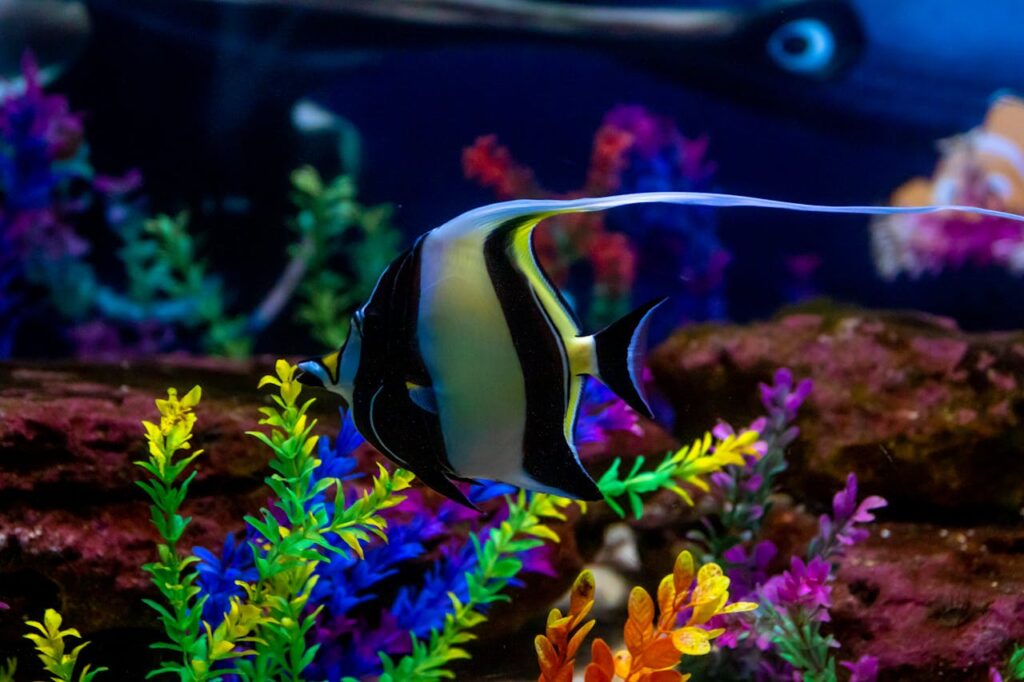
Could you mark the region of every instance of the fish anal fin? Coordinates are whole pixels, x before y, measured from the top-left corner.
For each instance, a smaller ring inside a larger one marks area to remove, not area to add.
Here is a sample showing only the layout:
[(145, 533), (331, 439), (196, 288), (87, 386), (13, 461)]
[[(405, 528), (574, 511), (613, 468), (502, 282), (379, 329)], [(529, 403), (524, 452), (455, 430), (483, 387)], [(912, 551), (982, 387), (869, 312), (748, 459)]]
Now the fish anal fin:
[(665, 302), (666, 298), (649, 301), (593, 336), (594, 354), (597, 364), (595, 376), (637, 412), (649, 418), (653, 417), (642, 386), (642, 370), (644, 357), (646, 353), (648, 327), (651, 315), (658, 306)]
[(479, 512), (479, 508), (470, 501), (465, 495), (444, 473), (434, 470), (414, 470), (413, 473), (425, 484), (437, 492), (454, 501), (472, 510)]
[[(562, 466), (554, 467), (548, 466), (542, 471), (530, 471), (529, 457), (521, 474), (522, 480), (512, 482), (529, 489), (579, 500), (596, 501), (604, 498), (595, 482), (582, 466), (571, 455), (567, 458), (559, 453), (558, 459)], [(538, 456), (551, 462), (553, 452)]]
[(438, 408), (436, 394), (432, 387), (420, 385), (410, 382), (406, 382), (406, 387), (409, 392), (409, 396), (412, 402), (425, 411), (435, 414), (438, 414)]
[(595, 482), (580, 462), (575, 449), (566, 441), (559, 439), (549, 439), (542, 443), (526, 444), (523, 455), (523, 463), (519, 474), (521, 478), (517, 481), (513, 480), (507, 481), (521, 487), (571, 498), (590, 501), (599, 500), (603, 497)]

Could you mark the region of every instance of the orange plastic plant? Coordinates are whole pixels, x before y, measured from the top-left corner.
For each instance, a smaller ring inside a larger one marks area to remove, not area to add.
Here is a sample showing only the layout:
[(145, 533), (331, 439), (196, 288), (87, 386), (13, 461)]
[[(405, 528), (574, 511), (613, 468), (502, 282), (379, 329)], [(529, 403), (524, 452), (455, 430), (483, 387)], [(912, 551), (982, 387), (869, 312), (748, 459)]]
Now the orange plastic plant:
[(594, 601), (595, 582), (592, 572), (584, 570), (577, 578), (571, 592), (569, 613), (563, 616), (557, 607), (549, 613), (545, 635), (538, 635), (535, 639), (535, 645), (541, 670), (538, 682), (572, 682), (575, 665), (575, 656), (595, 623), (594, 619), (580, 625), (593, 607)]
[[(707, 623), (715, 616), (754, 610), (758, 605), (751, 602), (728, 603), (729, 580), (717, 564), (708, 563), (696, 571), (693, 556), (684, 550), (677, 558), (672, 572), (661, 581), (657, 595), (658, 613), (656, 617), (654, 601), (644, 588), (636, 587), (631, 591), (628, 603), (628, 618), (623, 631), (625, 648), (614, 653), (607, 643), (599, 638), (593, 642), (591, 660), (585, 671), (585, 682), (685, 682), (690, 676), (674, 670), (684, 656), (707, 654), (711, 648), (710, 641), (724, 632), (723, 628), (708, 628)], [(590, 571), (583, 571), (573, 586), (569, 612), (565, 617), (555, 608), (549, 616), (546, 635), (537, 636), (535, 643), (541, 670), (539, 682), (568, 682), (572, 679), (576, 654), (595, 621), (582, 622), (593, 606), (594, 580)]]

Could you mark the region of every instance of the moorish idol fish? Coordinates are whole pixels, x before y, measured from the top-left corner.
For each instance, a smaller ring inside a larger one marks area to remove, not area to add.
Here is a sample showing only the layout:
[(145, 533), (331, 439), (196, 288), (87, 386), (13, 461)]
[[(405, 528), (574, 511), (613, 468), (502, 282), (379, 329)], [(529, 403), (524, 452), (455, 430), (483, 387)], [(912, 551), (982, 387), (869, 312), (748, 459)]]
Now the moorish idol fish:
[(651, 301), (596, 334), (586, 334), (568, 305), (540, 267), (531, 242), (535, 227), (545, 218), (564, 213), (599, 211), (633, 204), (659, 202), (690, 205), (763, 207), (822, 212), (867, 214), (918, 213), (951, 210), (997, 215), (1024, 222), (1024, 217), (971, 207), (877, 207), (817, 206), (719, 194), (662, 192), (573, 200), (519, 200), (474, 209), (425, 234), (385, 269), (368, 301), (354, 313), (348, 338), (340, 350), (299, 364), (303, 383), (323, 386), (345, 398), (357, 430), (382, 453), (439, 492), (472, 507), (453, 481), (497, 480), (530, 489), (586, 500), (601, 499), (597, 486), (581, 464), (572, 440), (584, 375), (597, 378), (640, 413), (650, 416), (640, 376), (649, 318), (662, 300)]

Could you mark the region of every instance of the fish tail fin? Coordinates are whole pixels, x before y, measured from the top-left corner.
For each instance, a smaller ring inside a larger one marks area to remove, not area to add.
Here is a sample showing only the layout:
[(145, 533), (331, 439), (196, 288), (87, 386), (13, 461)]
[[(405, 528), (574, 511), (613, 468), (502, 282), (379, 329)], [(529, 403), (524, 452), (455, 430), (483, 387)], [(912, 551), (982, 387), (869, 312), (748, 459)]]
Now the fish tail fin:
[(659, 298), (646, 303), (594, 335), (594, 355), (596, 359), (596, 377), (637, 412), (649, 418), (653, 417), (642, 386), (642, 365), (646, 350), (648, 329), (651, 313), (668, 298)]

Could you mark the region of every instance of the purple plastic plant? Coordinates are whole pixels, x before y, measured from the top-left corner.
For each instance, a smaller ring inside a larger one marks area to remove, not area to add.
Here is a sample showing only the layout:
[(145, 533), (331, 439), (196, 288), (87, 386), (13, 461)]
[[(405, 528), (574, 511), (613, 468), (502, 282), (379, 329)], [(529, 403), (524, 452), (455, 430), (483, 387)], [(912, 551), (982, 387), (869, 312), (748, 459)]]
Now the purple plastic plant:
[[(819, 520), (819, 531), (808, 547), (807, 562), (792, 556), (790, 570), (769, 579), (760, 589), (761, 601), (765, 607), (761, 627), (771, 633), (771, 639), (779, 656), (802, 674), (805, 680), (836, 680), (835, 659), (830, 652), (840, 644), (831, 636), (822, 631), (821, 624), (830, 621), (828, 610), (831, 606), (831, 583), (835, 580), (836, 566), (834, 562), (849, 547), (868, 538), (868, 531), (857, 525), (874, 521), (872, 510), (886, 506), (885, 500), (874, 495), (857, 502), (857, 478), (851, 473), (844, 488), (833, 497), (833, 516), (822, 515)], [(877, 672), (877, 660), (868, 655), (855, 662), (843, 663), (860, 682), (872, 682)]]
[(876, 519), (871, 511), (887, 506), (887, 501), (878, 496), (870, 496), (857, 503), (857, 480), (855, 474), (850, 473), (845, 488), (833, 496), (833, 515), (822, 514), (819, 518), (819, 532), (809, 545), (808, 556), (812, 560), (816, 558), (829, 559), (840, 554), (846, 548), (867, 539), (869, 532), (856, 524), (866, 524)]
[[(18, 320), (28, 312), (26, 295), (17, 293), (18, 283), (43, 284), (80, 273), (74, 266), (89, 246), (68, 223), (69, 217), (83, 210), (87, 204), (73, 195), (72, 188), (77, 182), (89, 183), (92, 174), (83, 149), (81, 117), (70, 112), (66, 99), (43, 93), (36, 62), (30, 53), (23, 58), (24, 93), (0, 101), (0, 256), (0, 315), (5, 321), (0, 329), (0, 357), (9, 353)], [(73, 311), (81, 301), (70, 294), (62, 303)]]
[[(869, 533), (860, 525), (875, 520), (872, 511), (886, 505), (883, 499), (874, 495), (858, 502), (856, 476), (850, 473), (845, 488), (834, 495), (831, 514), (819, 517), (819, 531), (809, 545), (806, 558), (790, 556), (789, 569), (778, 575), (768, 576), (769, 565), (779, 551), (770, 540), (758, 540), (778, 475), (786, 469), (785, 448), (797, 438), (800, 429), (792, 423), (814, 387), (810, 380), (795, 381), (792, 372), (784, 368), (774, 374), (772, 383), (759, 385), (761, 401), (767, 414), (749, 427), (760, 431), (763, 456), (749, 459), (747, 466), (732, 466), (712, 477), (716, 513), (702, 518), (703, 528), (688, 535), (703, 544), (712, 558), (724, 562), (736, 597), (757, 599), (764, 607), (745, 629), (731, 631), (719, 644), (735, 649), (733, 659), (745, 662), (748, 676), (766, 680), (796, 674), (809, 681), (826, 682), (836, 680), (836, 663), (830, 651), (839, 644), (821, 631), (821, 624), (830, 622), (831, 586), (836, 576), (834, 561), (850, 546), (866, 539)], [(877, 661), (869, 656), (854, 662), (843, 663), (858, 682), (871, 682), (877, 671)], [(720, 438), (732, 432), (730, 425), (720, 423), (715, 433)], [(772, 651), (779, 659), (764, 656)]]
[(17, 325), (23, 318), (46, 311), (40, 303), (45, 294), (54, 310), (77, 326), (71, 330), (70, 338), (86, 351), (100, 347), (99, 342), (112, 344), (108, 350), (129, 352), (111, 322), (117, 321), (130, 328), (140, 347), (161, 335), (161, 331), (136, 325), (182, 312), (180, 304), (149, 309), (142, 307), (138, 290), (125, 295), (101, 284), (86, 259), (92, 247), (80, 230), (94, 204), (103, 207), (106, 224), (125, 244), (119, 253), (125, 261), (132, 287), (144, 283), (144, 275), (161, 275), (158, 267), (144, 274), (131, 259), (133, 254), (149, 253), (141, 258), (152, 258), (153, 244), (143, 243), (144, 218), (134, 194), (142, 182), (137, 170), (120, 177), (97, 176), (91, 168), (81, 115), (71, 111), (66, 97), (44, 93), (35, 60), (28, 52), (23, 59), (24, 92), (0, 101), (0, 305), (5, 322), (0, 331), (0, 356), (11, 353)]
[[(711, 560), (722, 562), (727, 566), (734, 565), (726, 553), (735, 546), (753, 542), (760, 531), (763, 518), (771, 506), (770, 498), (774, 490), (776, 478), (786, 469), (785, 450), (798, 436), (800, 430), (793, 423), (798, 411), (812, 391), (813, 383), (808, 378), (796, 383), (790, 370), (783, 368), (774, 373), (772, 384), (760, 384), (760, 397), (767, 414), (753, 422), (748, 428), (761, 434), (757, 447), (760, 457), (748, 457), (746, 466), (731, 466), (712, 475), (713, 493), (716, 504), (715, 512), (702, 518), (702, 529), (693, 532), (688, 536), (704, 545)], [(729, 424), (721, 423), (714, 429), (714, 434), (721, 439), (735, 431)]]
[(806, 620), (812, 622), (828, 622), (830, 618), (828, 611), (831, 606), (831, 593), (832, 567), (826, 560), (816, 556), (805, 563), (799, 556), (791, 557), (790, 569), (766, 582), (760, 590), (762, 597), (777, 605), (783, 605), (788, 609), (800, 608), (806, 615)]

